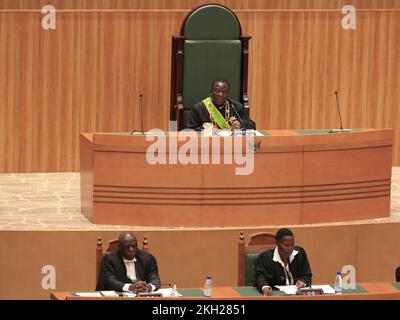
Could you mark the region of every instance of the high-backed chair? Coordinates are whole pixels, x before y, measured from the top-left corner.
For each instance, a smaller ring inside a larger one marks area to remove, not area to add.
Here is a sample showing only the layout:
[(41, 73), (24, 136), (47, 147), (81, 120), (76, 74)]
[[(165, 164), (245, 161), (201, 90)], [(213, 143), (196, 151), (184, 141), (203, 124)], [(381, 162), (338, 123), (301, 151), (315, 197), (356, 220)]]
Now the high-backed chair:
[(222, 78), (230, 82), (230, 98), (243, 103), (248, 113), (249, 108), (247, 88), (248, 68), (248, 47), (251, 37), (242, 35), (241, 25), (237, 17), (231, 10), (224, 6), (216, 4), (206, 4), (195, 9), (188, 14), (182, 23), (180, 35), (172, 38), (171, 100), (170, 119), (178, 122), (178, 129), (186, 129), (192, 106), (210, 95), (211, 82), (218, 78)]
[(265, 232), (253, 234), (249, 236), (249, 240), (245, 245), (245, 241), (243, 232), (240, 232), (239, 242), (238, 249), (238, 286), (251, 286), (255, 285), (255, 271), (254, 266), (256, 259), (260, 253), (266, 250), (274, 248), (276, 245), (275, 239), (275, 235), (270, 233)]
[[(108, 241), (108, 245), (106, 250), (103, 250), (101, 237), (99, 237), (97, 242), (96, 249), (96, 282), (97, 284), (99, 278), (101, 265), (102, 260), (105, 255), (117, 249), (118, 245), (118, 239), (115, 239)], [(147, 236), (144, 236), (142, 246), (142, 251), (149, 252)]]

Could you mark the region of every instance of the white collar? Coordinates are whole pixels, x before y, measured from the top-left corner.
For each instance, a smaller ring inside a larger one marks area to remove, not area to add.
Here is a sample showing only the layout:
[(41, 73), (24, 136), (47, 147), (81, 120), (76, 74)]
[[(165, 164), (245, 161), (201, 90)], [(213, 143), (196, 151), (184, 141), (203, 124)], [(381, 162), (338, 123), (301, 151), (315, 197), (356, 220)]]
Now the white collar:
[(135, 257), (131, 260), (125, 259), (123, 256), (122, 258), (124, 263), (135, 263), (137, 261)]
[[(279, 254), (278, 248), (276, 247), (274, 251), (273, 261), (278, 262), (284, 267), (285, 267), (284, 263), (281, 258)], [(298, 254), (298, 251), (294, 249), (289, 257), (289, 263), (291, 263), (296, 255)]]

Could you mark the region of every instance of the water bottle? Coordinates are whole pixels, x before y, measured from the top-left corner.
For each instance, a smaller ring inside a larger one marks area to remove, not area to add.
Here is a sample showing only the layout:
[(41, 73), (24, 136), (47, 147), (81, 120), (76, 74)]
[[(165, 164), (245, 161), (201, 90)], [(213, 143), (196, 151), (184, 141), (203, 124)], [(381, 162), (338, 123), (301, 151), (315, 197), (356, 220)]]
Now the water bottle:
[(343, 290), (342, 281), (341, 272), (337, 272), (337, 274), (335, 278), (335, 282), (334, 286), (335, 294), (342, 294), (342, 288)]
[(209, 297), (211, 297), (212, 293), (212, 285), (211, 276), (207, 276), (204, 286), (204, 290), (203, 292), (204, 296)]

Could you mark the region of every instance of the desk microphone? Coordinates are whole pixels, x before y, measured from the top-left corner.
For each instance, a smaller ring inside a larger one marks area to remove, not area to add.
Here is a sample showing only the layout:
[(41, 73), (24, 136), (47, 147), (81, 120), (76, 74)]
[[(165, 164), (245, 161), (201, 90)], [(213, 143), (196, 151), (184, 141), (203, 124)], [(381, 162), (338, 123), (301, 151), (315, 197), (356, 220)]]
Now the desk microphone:
[(131, 133), (131, 135), (136, 132), (141, 132), (139, 133), (144, 134), (143, 127), (143, 95), (141, 92), (139, 95), (140, 114), (140, 120), (141, 122), (140, 131), (136, 130), (133, 130)]
[(246, 131), (246, 128), (245, 128), (243, 120), (240, 116), (235, 107), (233, 102), (231, 100), (227, 99), (230, 103), (230, 104), (232, 107), (232, 108), (236, 114), (237, 115), (242, 127), (242, 131)]
[(140, 106), (140, 110), (141, 126), (141, 133), (145, 134), (144, 133), (143, 122), (143, 94), (141, 94), (143, 93), (139, 94)]
[(341, 111), (339, 101), (339, 92), (337, 91), (335, 91), (336, 100), (337, 104), (337, 108), (339, 116), (340, 124), (340, 129), (332, 129), (328, 132), (331, 133), (349, 132), (353, 131), (350, 129), (343, 129), (343, 124), (341, 115)]

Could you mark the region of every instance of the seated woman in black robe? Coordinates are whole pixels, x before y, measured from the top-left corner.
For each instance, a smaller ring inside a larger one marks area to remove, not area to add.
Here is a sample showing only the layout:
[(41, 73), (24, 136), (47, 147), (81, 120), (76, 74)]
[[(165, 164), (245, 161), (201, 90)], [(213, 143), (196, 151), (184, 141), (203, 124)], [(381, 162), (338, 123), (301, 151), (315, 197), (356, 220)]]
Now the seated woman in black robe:
[(288, 229), (284, 228), (277, 231), (276, 236), (275, 235), (276, 245), (275, 249), (266, 250), (257, 257), (255, 264), (256, 287), (265, 295), (272, 296), (272, 287), (278, 285), (296, 285), (299, 289), (310, 285), (312, 276), (311, 270), (305, 250), (300, 247), (295, 245), (293, 232)]

